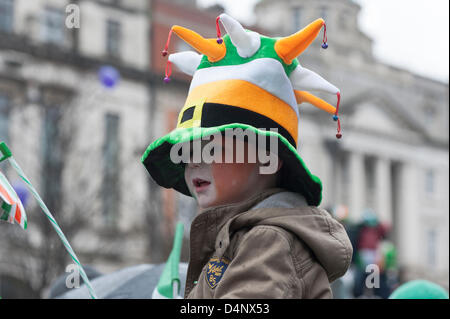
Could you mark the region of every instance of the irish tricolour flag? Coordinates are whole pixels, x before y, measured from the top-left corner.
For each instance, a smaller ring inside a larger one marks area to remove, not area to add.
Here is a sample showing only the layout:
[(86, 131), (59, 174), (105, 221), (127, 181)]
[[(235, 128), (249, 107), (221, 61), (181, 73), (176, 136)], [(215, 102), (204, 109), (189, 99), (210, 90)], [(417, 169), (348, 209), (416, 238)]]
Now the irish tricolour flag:
[(6, 221), (13, 224), (15, 222), (20, 225), (23, 229), (27, 229), (27, 220), (24, 208), (19, 197), (4, 175), (4, 174), (0, 172), (0, 220)]

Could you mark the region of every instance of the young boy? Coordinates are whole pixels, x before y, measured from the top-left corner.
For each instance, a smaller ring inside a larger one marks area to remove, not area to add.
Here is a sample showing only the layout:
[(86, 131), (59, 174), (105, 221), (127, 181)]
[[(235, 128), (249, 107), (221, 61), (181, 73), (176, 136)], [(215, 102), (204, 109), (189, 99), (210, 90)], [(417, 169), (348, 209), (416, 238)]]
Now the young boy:
[[(218, 39), (205, 39), (193, 31), (177, 26), (171, 30), (201, 53), (187, 52), (170, 54), (165, 82), (168, 82), (172, 63), (193, 78), (185, 106), (181, 109), (176, 130), (150, 144), (141, 160), (157, 184), (196, 198), (201, 210), (192, 222), (190, 238), (190, 257), (185, 290), (185, 298), (332, 298), (330, 283), (345, 273), (351, 261), (352, 247), (343, 227), (325, 211), (317, 207), (320, 203), (322, 187), (319, 179), (310, 173), (297, 151), (298, 125), (298, 103), (308, 102), (331, 113), (338, 122), (337, 138), (341, 136), (337, 108), (303, 90), (320, 90), (339, 95), (338, 89), (313, 72), (301, 67), (296, 58), (315, 38), (324, 24), (321, 18), (290, 37), (277, 39), (261, 36), (255, 32), (244, 30), (240, 23), (223, 13), (217, 20)], [(220, 34), (219, 21), (223, 24), (228, 34), (222, 38)], [(167, 55), (168, 43), (162, 54)]]

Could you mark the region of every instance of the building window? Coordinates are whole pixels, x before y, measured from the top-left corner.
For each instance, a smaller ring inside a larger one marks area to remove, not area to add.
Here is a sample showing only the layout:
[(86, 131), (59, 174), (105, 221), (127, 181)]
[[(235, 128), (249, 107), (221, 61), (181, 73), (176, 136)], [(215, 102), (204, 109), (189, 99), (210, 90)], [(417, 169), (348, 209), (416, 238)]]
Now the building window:
[(120, 178), (119, 156), (120, 152), (119, 133), (119, 121), (120, 119), (118, 115), (109, 113), (105, 115), (105, 138), (103, 150), (103, 160), (104, 164), (103, 169), (103, 185), (102, 191), (103, 211), (103, 215), (107, 224), (111, 226), (115, 224), (118, 215), (120, 202), (120, 184), (119, 176)]
[(44, 15), (43, 20), (44, 18), (42, 29), (42, 40), (46, 42), (55, 44), (62, 45), (64, 41), (65, 30), (65, 26), (64, 22), (65, 18), (63, 11), (55, 8), (48, 7), (44, 9)]
[(51, 211), (57, 212), (61, 211), (62, 197), (62, 174), (64, 163), (64, 153), (60, 129), (60, 125), (62, 117), (62, 108), (58, 106), (49, 106), (44, 108), (44, 114), (42, 144), (42, 154), (43, 158), (42, 165), (42, 185), (44, 200)]
[(295, 7), (292, 9), (293, 19), (293, 32), (297, 32), (298, 31), (302, 28), (301, 21), (302, 10), (301, 7)]
[(425, 190), (428, 195), (432, 195), (434, 193), (435, 189), (435, 175), (433, 171), (433, 170), (430, 169), (426, 171), (425, 180)]
[(117, 58), (120, 57), (121, 35), (121, 26), (119, 22), (111, 20), (107, 20), (107, 24), (106, 47), (107, 53), (109, 56)]
[(0, 141), (5, 141), (3, 142), (9, 143), (9, 121), (10, 107), (10, 103), (9, 99), (6, 95), (2, 95), (0, 92)]
[(12, 32), (13, 28), (14, 14), (14, 1), (12, 0), (0, 0), (0, 31), (5, 32)]

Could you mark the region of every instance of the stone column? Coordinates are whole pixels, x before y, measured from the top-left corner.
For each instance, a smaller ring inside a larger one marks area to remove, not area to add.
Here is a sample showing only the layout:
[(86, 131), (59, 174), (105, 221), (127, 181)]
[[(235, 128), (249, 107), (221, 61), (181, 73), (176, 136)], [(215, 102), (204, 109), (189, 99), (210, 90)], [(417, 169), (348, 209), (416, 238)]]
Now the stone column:
[(349, 166), (350, 184), (349, 205), (349, 214), (352, 220), (356, 221), (360, 221), (362, 216), (365, 203), (365, 178), (364, 159), (364, 155), (360, 153), (352, 151), (349, 155)]
[(392, 225), (392, 191), (391, 178), (390, 161), (385, 158), (377, 158), (375, 166), (375, 205), (376, 213), (381, 221)]
[(396, 220), (398, 224), (396, 228), (397, 234), (396, 234), (399, 264), (407, 267), (407, 271), (409, 271), (421, 263), (424, 256), (423, 251), (421, 252), (422, 233), (420, 231), (420, 214), (419, 205), (420, 199), (418, 198), (420, 193), (417, 188), (418, 186), (424, 188), (418, 183), (417, 170), (411, 163), (403, 163), (399, 168), (399, 173), (398, 208)]

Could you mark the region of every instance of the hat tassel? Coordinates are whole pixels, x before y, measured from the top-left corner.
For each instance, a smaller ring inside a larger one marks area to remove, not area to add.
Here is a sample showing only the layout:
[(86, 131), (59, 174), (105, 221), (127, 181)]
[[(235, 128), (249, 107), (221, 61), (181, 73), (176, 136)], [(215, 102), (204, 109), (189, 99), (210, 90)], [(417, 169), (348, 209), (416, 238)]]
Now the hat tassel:
[(222, 44), (223, 42), (223, 40), (221, 34), (220, 26), (219, 24), (220, 16), (217, 16), (216, 21), (216, 26), (217, 40), (216, 40), (218, 44)]
[(337, 99), (337, 103), (336, 108), (327, 102), (321, 99), (306, 91), (294, 90), (294, 93), (298, 104), (306, 102), (311, 104), (316, 107), (325, 111), (328, 113), (333, 114), (333, 120), (337, 122), (337, 131), (336, 138), (340, 139), (342, 136), (340, 119), (338, 114), (339, 110), (340, 100), (340, 92), (336, 92)]
[(340, 102), (340, 92), (338, 92), (336, 93), (337, 97), (337, 102), (336, 109), (335, 113), (333, 117), (333, 120), (337, 121), (337, 131), (336, 138), (340, 139), (342, 136), (341, 130), (340, 119), (338, 115)]
[(329, 48), (328, 47), (327, 39), (326, 30), (326, 23), (324, 22), (323, 24), (324, 30), (322, 42), (323, 42), (322, 44), (322, 48), (325, 49)]
[[(171, 63), (168, 59), (167, 61), (165, 70), (165, 74), (164, 83), (169, 83), (170, 81), (170, 77), (172, 72)], [(168, 50), (173, 30), (171, 29), (169, 32), (167, 41), (166, 42), (165, 46), (161, 53), (162, 53), (163, 58), (164, 57), (168, 55)]]

